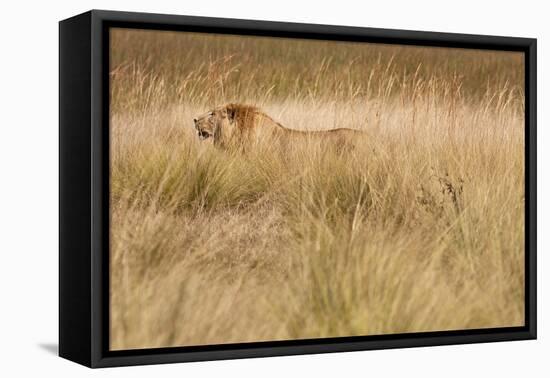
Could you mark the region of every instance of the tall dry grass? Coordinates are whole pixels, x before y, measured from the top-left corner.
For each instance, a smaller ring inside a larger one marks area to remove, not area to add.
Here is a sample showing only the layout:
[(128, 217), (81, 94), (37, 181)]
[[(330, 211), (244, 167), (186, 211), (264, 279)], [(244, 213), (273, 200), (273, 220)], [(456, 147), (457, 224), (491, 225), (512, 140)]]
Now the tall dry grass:
[[(524, 210), (523, 59), (518, 53), (308, 41), (145, 31), (115, 30), (111, 37), (111, 349), (123, 349), (511, 326), (524, 324)], [(288, 127), (307, 129), (346, 127), (364, 129), (367, 136), (352, 150), (340, 151), (307, 141), (295, 142), (284, 151), (260, 146), (246, 154), (221, 151), (197, 140), (191, 120), (199, 113), (226, 102), (247, 102), (258, 106)]]

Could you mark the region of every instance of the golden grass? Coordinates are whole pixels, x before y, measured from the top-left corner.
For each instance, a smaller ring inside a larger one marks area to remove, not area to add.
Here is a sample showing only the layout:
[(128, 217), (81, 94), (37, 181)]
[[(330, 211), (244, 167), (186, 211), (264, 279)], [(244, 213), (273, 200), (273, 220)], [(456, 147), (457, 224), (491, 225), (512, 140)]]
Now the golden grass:
[[(111, 84), (111, 349), (125, 349), (512, 326), (524, 325), (524, 170), (523, 65), (522, 54), (313, 41), (275, 40), (260, 38), (117, 30), (112, 35)], [(285, 151), (260, 146), (246, 154), (221, 151), (198, 141), (191, 120), (209, 108), (231, 101), (254, 103), (286, 126), (299, 129), (360, 128), (369, 135), (352, 150), (338, 151), (305, 141), (296, 142)]]

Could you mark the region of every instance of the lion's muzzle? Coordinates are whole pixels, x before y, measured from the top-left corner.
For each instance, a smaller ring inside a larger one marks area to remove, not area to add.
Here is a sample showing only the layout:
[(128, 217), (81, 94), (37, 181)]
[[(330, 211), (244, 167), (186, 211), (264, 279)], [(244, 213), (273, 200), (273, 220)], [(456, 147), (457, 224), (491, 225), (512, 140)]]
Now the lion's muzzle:
[(198, 134), (199, 138), (201, 141), (206, 139), (210, 137), (212, 135), (206, 131), (202, 130), (198, 130)]

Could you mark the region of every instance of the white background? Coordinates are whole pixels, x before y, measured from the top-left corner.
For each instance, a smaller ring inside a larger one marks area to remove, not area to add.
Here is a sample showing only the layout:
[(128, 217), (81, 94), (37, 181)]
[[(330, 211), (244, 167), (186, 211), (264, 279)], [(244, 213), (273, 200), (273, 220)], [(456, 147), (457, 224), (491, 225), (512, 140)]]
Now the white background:
[[(47, 375), (59, 377), (102, 376), (132, 377), (149, 376), (324, 376), (345, 375), (447, 377), (484, 376), (550, 376), (550, 329), (545, 319), (550, 311), (547, 297), (550, 271), (545, 254), (550, 244), (547, 216), (550, 212), (549, 192), (550, 178), (545, 166), (550, 160), (550, 134), (546, 127), (549, 83), (550, 13), (545, 7), (546, 1), (498, 1), (464, 0), (448, 2), (415, 0), (333, 1), (276, 0), (272, 1), (217, 0), (171, 1), (154, 0), (110, 1), (8, 1), (3, 3), (0, 39), (0, 94), (0, 223), (0, 375), (4, 377)], [(538, 125), (539, 297), (539, 341), (530, 341), (301, 356), (90, 370), (55, 356), (57, 346), (58, 178), (58, 21), (93, 8), (239, 18), (420, 30), (534, 37), (538, 38)]]

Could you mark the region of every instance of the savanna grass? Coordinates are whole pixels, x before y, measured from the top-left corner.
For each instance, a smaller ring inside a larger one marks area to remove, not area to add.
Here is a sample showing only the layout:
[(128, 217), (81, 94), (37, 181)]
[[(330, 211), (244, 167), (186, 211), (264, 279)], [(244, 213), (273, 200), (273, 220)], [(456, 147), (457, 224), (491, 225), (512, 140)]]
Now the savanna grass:
[[(523, 69), (520, 53), (306, 41), (143, 31), (116, 30), (111, 37), (111, 349), (121, 349), (512, 326), (524, 324), (524, 202)], [(191, 118), (224, 102), (247, 102), (261, 107), (285, 126), (302, 129), (358, 128), (366, 133), (348, 149), (338, 149), (317, 141), (303, 140), (288, 144), (283, 149), (272, 143), (261, 143), (246, 153), (219, 150), (195, 137)]]

